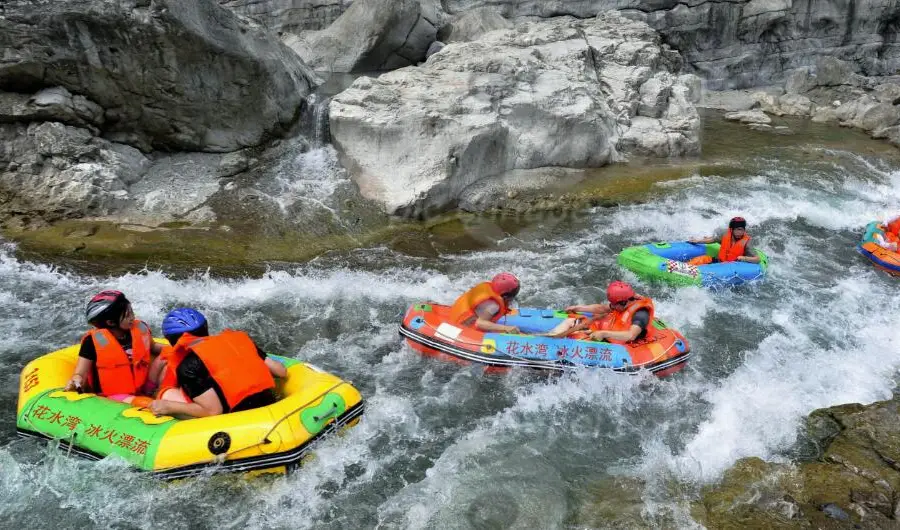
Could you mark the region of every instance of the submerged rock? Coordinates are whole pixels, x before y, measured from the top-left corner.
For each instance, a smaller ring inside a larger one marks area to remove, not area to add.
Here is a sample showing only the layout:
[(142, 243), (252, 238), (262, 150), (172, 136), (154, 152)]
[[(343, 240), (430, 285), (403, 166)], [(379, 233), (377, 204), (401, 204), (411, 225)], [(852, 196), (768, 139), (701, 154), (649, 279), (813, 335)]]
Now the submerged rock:
[(483, 178), (512, 170), (545, 167), (596, 167), (634, 155), (666, 157), (696, 154), (699, 150), (699, 117), (695, 109), (696, 77), (678, 75), (682, 58), (662, 44), (653, 29), (613, 12), (586, 21), (563, 17), (547, 21), (521, 23), (515, 29), (491, 31), (475, 42), (450, 44), (418, 68), (406, 68), (374, 78), (359, 78), (349, 89), (331, 99), (330, 116), (332, 138), (363, 195), (384, 205), (386, 212), (414, 216), (453, 205), (462, 190)]
[(746, 111), (731, 112), (724, 115), (724, 119), (732, 121), (739, 121), (746, 124), (762, 124), (767, 125), (771, 123), (771, 119), (763, 112), (759, 110), (750, 110)]

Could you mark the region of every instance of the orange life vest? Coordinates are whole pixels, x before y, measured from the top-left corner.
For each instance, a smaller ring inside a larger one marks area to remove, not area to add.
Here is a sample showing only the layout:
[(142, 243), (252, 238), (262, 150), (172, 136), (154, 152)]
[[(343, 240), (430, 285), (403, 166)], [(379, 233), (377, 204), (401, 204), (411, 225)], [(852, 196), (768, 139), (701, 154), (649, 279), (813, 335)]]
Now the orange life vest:
[(733, 241), (732, 231), (730, 228), (722, 239), (718, 258), (719, 262), (731, 262), (736, 261), (738, 257), (744, 255), (746, 247), (750, 240), (750, 236), (746, 235), (737, 241)]
[(92, 329), (85, 335), (90, 337), (96, 350), (96, 370), (99, 381), (99, 389), (103, 395), (125, 394), (136, 395), (147, 381), (151, 359), (152, 334), (148, 326), (141, 321), (135, 319), (130, 330), (132, 342), (132, 354), (130, 360), (122, 346), (108, 329)]
[(458, 325), (468, 326), (473, 324), (474, 320), (477, 316), (475, 310), (478, 305), (488, 300), (492, 300), (498, 304), (500, 309), (498, 313), (491, 319), (492, 323), (497, 321), (509, 311), (506, 303), (502, 296), (495, 292), (492, 288), (490, 282), (484, 282), (477, 285), (459, 297), (454, 303), (450, 310), (450, 321)]
[(259, 356), (255, 345), (250, 337), (244, 332), (224, 329), (220, 334), (207, 337), (196, 337), (185, 333), (176, 344), (168, 361), (163, 386), (168, 386), (174, 379), (177, 384), (177, 369), (186, 355), (192, 351), (199, 357), (221, 390), (229, 409), (233, 408), (246, 398), (262, 391), (275, 388), (275, 381), (264, 361)]
[[(629, 331), (633, 323), (633, 318), (635, 313), (640, 310), (648, 310), (649, 314), (648, 333), (652, 326), (652, 323), (655, 317), (655, 308), (652, 299), (638, 296), (621, 310), (612, 309), (609, 313), (591, 322), (590, 327), (591, 331), (598, 331), (602, 330), (611, 331)], [(625, 341), (621, 341), (606, 339), (610, 342), (619, 343), (625, 343)]]
[(165, 370), (156, 395), (160, 399), (166, 391), (171, 389), (178, 388), (177, 373), (177, 368), (188, 353), (190, 353), (189, 345), (193, 342), (200, 338), (185, 332), (179, 338), (175, 345), (163, 349), (161, 356), (166, 362)]
[(900, 215), (890, 221), (885, 225), (877, 225), (884, 233), (884, 239), (888, 242), (896, 243), (900, 242)]

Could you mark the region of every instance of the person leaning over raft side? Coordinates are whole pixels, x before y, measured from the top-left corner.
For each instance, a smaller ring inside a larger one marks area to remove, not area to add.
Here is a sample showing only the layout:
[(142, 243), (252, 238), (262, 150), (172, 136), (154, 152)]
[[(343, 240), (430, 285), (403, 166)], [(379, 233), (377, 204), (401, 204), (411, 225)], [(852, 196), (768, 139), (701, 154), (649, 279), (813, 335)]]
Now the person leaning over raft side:
[(252, 409), (276, 403), (274, 377), (285, 378), (287, 369), (279, 362), (267, 356), (245, 332), (227, 329), (216, 335), (209, 336), (207, 320), (200, 312), (190, 308), (175, 308), (165, 316), (162, 326), (164, 336), (174, 347), (168, 356), (165, 375), (158, 399), (149, 404), (151, 411), (158, 415), (177, 415), (195, 417), (203, 417)]
[(457, 325), (476, 328), (482, 331), (489, 331), (509, 333), (521, 333), (516, 326), (498, 324), (497, 321), (509, 312), (509, 306), (520, 291), (520, 282), (516, 276), (508, 272), (503, 272), (494, 276), (490, 282), (482, 282), (460, 296), (453, 304), (450, 311), (450, 320)]
[(149, 402), (149, 398), (142, 396), (151, 396), (158, 386), (165, 363), (160, 356), (164, 347), (154, 342), (149, 326), (135, 317), (131, 304), (121, 291), (105, 290), (92, 297), (87, 305), (85, 315), (87, 320), (94, 328), (86, 333), (82, 339), (75, 372), (63, 390), (80, 392), (86, 390), (117, 400), (142, 406)]
[[(614, 281), (607, 288), (607, 303), (569, 306), (565, 310), (569, 312), (583, 312), (592, 313), (593, 318), (589, 320), (585, 318), (569, 318), (545, 335), (553, 337), (589, 338), (596, 341), (606, 340), (625, 343), (645, 338), (648, 325), (653, 321), (655, 314), (653, 302), (650, 298), (638, 296), (629, 284), (621, 281)], [(582, 332), (585, 328), (589, 329), (587, 333)]]
[[(703, 265), (716, 262), (729, 262), (738, 261), (752, 263), (759, 263), (760, 259), (749, 245), (750, 237), (746, 232), (746, 220), (742, 217), (735, 217), (730, 220), (728, 230), (720, 240), (721, 244), (717, 260), (713, 260), (712, 256), (704, 255), (691, 259), (688, 263), (692, 265)], [(717, 237), (713, 236), (705, 238), (691, 239), (687, 242), (706, 244), (716, 242)]]
[(879, 225), (879, 228), (883, 230), (884, 236), (877, 233), (874, 236), (876, 243), (884, 249), (897, 252), (900, 247), (900, 216), (898, 216), (883, 225)]

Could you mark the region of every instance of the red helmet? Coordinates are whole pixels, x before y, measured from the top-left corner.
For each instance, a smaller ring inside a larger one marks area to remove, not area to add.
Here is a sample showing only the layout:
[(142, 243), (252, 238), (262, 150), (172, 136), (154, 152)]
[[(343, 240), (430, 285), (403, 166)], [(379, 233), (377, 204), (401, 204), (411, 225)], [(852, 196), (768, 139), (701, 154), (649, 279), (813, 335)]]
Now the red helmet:
[(513, 298), (518, 294), (520, 287), (520, 283), (517, 277), (511, 273), (507, 272), (503, 272), (494, 276), (490, 283), (493, 290), (502, 296), (509, 298)]
[(630, 300), (635, 297), (635, 293), (632, 287), (627, 283), (620, 281), (614, 281), (607, 287), (607, 298), (610, 303), (619, 303)]
[(746, 220), (742, 217), (737, 216), (731, 219), (729, 223), (729, 229), (743, 228), (746, 229), (747, 224)]

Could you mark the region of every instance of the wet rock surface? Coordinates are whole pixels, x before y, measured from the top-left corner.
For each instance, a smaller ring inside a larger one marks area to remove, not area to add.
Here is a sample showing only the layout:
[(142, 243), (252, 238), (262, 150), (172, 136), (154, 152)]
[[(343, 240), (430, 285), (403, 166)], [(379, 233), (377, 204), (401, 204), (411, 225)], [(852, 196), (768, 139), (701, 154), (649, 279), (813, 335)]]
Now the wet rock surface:
[(868, 405), (850, 404), (814, 411), (808, 418), (804, 436), (808, 457), (793, 464), (770, 463), (756, 458), (743, 458), (727, 471), (719, 484), (705, 488), (692, 512), (697, 521), (710, 528), (900, 528), (900, 400), (895, 396), (889, 400)]

